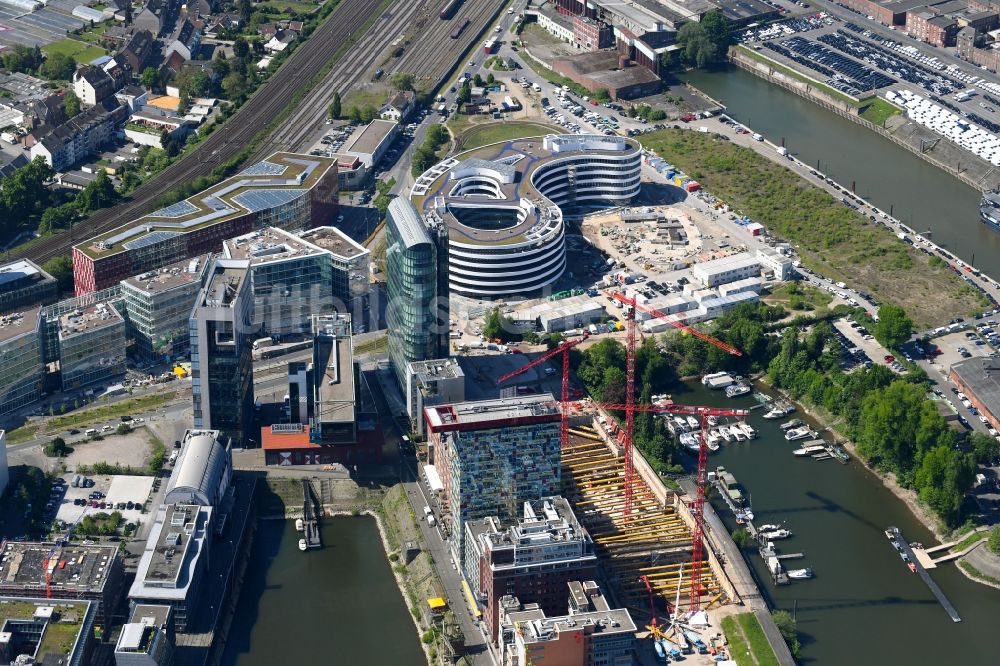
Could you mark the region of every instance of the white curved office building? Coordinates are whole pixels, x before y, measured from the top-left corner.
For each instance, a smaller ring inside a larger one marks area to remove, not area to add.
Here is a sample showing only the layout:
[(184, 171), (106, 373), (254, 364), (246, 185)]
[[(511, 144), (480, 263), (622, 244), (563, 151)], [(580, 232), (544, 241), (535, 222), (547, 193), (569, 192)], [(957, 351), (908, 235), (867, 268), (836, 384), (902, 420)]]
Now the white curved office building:
[(445, 226), (448, 232), (447, 260), (450, 292), (471, 297), (488, 298), (537, 292), (560, 278), (566, 267), (563, 208), (592, 208), (629, 203), (640, 191), (641, 150), (637, 143), (624, 137), (597, 135), (551, 135), (486, 145), (442, 162), (420, 175), (411, 191), (411, 199), (428, 227)]

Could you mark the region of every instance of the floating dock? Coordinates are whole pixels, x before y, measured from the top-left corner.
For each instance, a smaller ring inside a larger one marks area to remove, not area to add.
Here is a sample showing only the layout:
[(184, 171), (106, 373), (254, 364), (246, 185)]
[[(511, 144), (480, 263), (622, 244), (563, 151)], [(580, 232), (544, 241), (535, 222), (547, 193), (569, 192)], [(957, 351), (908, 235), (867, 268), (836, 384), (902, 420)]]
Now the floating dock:
[(308, 479), (302, 479), (303, 495), (303, 540), (305, 541), (307, 549), (311, 549), (320, 548), (322, 545), (319, 526), (319, 520), (321, 512), (318, 500), (316, 497), (311, 484)]
[(906, 555), (916, 572), (928, 587), (955, 624), (962, 621), (957, 611), (937, 584), (930, 576), (922, 562), (918, 559), (907, 541), (896, 527), (889, 527), (886, 531), (887, 536), (892, 544), (896, 546), (898, 551)]

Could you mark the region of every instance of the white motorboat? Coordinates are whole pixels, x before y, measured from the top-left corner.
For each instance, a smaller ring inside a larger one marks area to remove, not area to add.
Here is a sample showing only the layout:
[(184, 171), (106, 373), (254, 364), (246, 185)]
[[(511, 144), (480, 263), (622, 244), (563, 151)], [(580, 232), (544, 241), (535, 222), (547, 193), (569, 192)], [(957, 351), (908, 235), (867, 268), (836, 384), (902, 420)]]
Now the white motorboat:
[(307, 543), (305, 539), (300, 539), (298, 542), (298, 547), (300, 551), (306, 551), (307, 549)]
[(811, 568), (805, 567), (807, 568), (789, 570), (787, 574), (789, 578), (801, 580), (802, 579), (808, 579), (813, 577), (813, 572)]
[(713, 441), (707, 438), (706, 439), (706, 447), (710, 450), (708, 451), (714, 452), (718, 451), (721, 447), (718, 441)]
[(729, 429), (727, 426), (720, 426), (717, 431), (720, 436), (727, 442), (729, 442), (733, 439)]
[(769, 411), (764, 414), (763, 418), (772, 420), (775, 419), (779, 419), (795, 411), (795, 407), (788, 403), (777, 403)]
[(821, 452), (825, 451), (825, 446), (821, 445), (808, 445), (793, 451), (793, 455), (800, 457), (810, 456)]
[(304, 526), (303, 519), (301, 518), (296, 518), (295, 521), (295, 529), (299, 532), (303, 532), (304, 530)]
[(752, 389), (749, 385), (740, 383), (741, 384), (735, 384), (730, 386), (725, 389), (725, 395), (730, 398), (738, 397), (750, 393)]
[(754, 519), (754, 515), (750, 507), (745, 507), (747, 508), (742, 509), (736, 513), (736, 519), (737, 523), (744, 524), (750, 522)]
[(689, 415), (685, 418), (690, 429), (695, 430), (700, 429), (700, 424), (698, 419), (693, 416)]
[(709, 430), (707, 433), (706, 437), (710, 446), (713, 445), (717, 446), (721, 443), (722, 439), (721, 435), (716, 431)]
[(718, 424), (718, 417), (717, 417), (713, 415), (708, 415), (707, 418), (707, 422), (710, 427), (716, 427)]
[(810, 436), (810, 431), (808, 427), (799, 427), (786, 431), (784, 436), (787, 441), (794, 441), (805, 438)]
[(788, 538), (792, 536), (792, 531), (782, 528), (777, 529), (768, 531), (761, 531), (758, 535), (767, 540), (771, 540)]
[(733, 424), (728, 427), (730, 432), (737, 442), (747, 441), (748, 438), (741, 428), (737, 424)]
[(756, 430), (744, 421), (736, 424), (741, 429), (748, 439), (754, 439), (758, 436)]
[(765, 524), (758, 527), (759, 532), (762, 533), (779, 530), (781, 527), (780, 525), (772, 524)]
[(805, 425), (803, 421), (799, 419), (793, 419), (784, 423), (779, 426), (781, 430), (787, 430)]
[(686, 432), (690, 429), (686, 421), (683, 417), (674, 415), (672, 418), (675, 425), (681, 432)]

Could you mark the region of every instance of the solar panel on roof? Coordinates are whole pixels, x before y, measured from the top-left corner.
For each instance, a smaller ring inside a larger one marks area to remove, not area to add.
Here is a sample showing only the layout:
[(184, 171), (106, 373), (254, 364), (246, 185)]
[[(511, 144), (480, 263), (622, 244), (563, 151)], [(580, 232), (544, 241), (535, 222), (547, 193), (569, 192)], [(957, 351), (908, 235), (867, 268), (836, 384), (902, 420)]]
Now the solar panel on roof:
[(295, 200), (308, 191), (297, 189), (291, 190), (276, 190), (246, 191), (232, 197), (232, 200), (251, 211), (254, 212), (283, 205)]
[(266, 161), (252, 165), (240, 173), (241, 176), (274, 176), (283, 174), (288, 166), (281, 165)]
[(187, 201), (181, 201), (153, 212), (149, 217), (163, 217), (170, 218), (179, 217), (197, 212), (198, 208)]
[(123, 246), (129, 250), (135, 250), (165, 241), (180, 234), (176, 232), (160, 231), (155, 231), (135, 240), (124, 243)]

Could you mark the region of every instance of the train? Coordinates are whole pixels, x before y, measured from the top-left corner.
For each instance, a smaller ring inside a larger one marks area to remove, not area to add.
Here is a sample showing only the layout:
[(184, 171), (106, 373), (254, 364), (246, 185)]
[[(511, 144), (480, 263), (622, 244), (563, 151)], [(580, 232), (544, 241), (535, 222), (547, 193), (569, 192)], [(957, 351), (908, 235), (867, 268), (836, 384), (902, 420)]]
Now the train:
[(447, 20), (451, 18), (462, 3), (462, 0), (450, 0), (447, 4), (441, 11), (439, 15), (442, 20)]
[(461, 34), (470, 22), (470, 18), (464, 18), (453, 30), (450, 35), (451, 39), (458, 39)]

